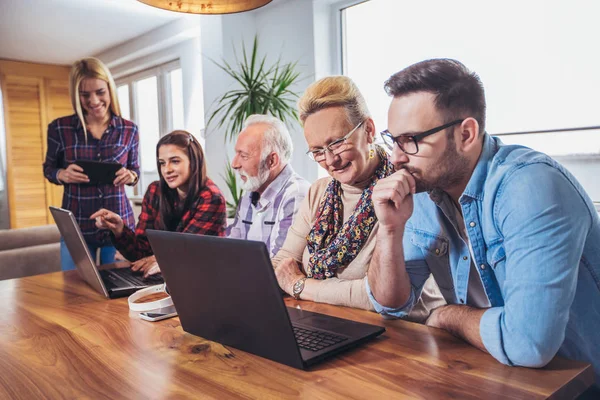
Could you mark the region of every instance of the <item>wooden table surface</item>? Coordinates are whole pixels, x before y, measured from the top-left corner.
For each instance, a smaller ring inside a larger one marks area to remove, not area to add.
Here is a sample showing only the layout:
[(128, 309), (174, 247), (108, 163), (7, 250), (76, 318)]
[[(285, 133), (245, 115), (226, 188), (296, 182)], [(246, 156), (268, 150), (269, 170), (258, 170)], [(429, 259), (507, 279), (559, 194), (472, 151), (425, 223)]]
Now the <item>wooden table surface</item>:
[(287, 305), (364, 322), (384, 325), (388, 331), (377, 339), (316, 366), (309, 371), (298, 370), (185, 333), (176, 318), (153, 323), (141, 320), (137, 314), (129, 311), (126, 298), (109, 300), (95, 292), (81, 280), (75, 270), (0, 282), (0, 298), (3, 308), (0, 318), (0, 398), (20, 399), (57, 398), (259, 398), (264, 399), (295, 398), (320, 399), (334, 398), (377, 399), (400, 398), (547, 398), (571, 398), (584, 391), (594, 380), (592, 367), (587, 364), (556, 358), (546, 368), (537, 370), (504, 366), (486, 354), (442, 331), (399, 320), (384, 320), (375, 313), (347, 308), (287, 299)]

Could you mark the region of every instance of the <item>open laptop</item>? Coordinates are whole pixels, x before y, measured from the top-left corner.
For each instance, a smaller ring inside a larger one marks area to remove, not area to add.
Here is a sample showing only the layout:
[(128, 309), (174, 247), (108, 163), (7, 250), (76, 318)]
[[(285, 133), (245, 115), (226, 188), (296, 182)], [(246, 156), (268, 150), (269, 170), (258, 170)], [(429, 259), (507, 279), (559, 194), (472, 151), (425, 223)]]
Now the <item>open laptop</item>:
[(386, 330), (382, 327), (356, 322), (307, 311), (286, 307), (276, 279), (266, 246), (263, 242), (160, 231), (148, 230), (147, 234), (185, 331), (295, 368), (304, 369), (326, 358), (379, 335)]
[(117, 262), (114, 269), (107, 265), (107, 269), (98, 270), (86, 244), (80, 229), (71, 211), (51, 206), (50, 210), (72, 258), (82, 278), (93, 288), (100, 293), (109, 298), (115, 298), (128, 296), (140, 289), (153, 285), (160, 284), (164, 282), (161, 275), (151, 275), (147, 279), (143, 279), (141, 273), (132, 271), (130, 267), (120, 268), (116, 268)]

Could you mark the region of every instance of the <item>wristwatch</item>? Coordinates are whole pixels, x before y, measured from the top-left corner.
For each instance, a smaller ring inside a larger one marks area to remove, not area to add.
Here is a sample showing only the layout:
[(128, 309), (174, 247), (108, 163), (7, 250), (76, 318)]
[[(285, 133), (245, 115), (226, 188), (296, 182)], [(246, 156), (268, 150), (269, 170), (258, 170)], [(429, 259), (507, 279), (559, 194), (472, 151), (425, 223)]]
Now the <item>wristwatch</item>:
[(139, 179), (139, 177), (137, 173), (135, 171), (131, 170), (130, 171), (134, 176), (134, 181), (128, 184), (130, 186), (134, 186), (138, 183)]
[(295, 282), (293, 286), (292, 293), (293, 297), (297, 300), (300, 298), (300, 294), (301, 294), (304, 288), (307, 277), (302, 277)]

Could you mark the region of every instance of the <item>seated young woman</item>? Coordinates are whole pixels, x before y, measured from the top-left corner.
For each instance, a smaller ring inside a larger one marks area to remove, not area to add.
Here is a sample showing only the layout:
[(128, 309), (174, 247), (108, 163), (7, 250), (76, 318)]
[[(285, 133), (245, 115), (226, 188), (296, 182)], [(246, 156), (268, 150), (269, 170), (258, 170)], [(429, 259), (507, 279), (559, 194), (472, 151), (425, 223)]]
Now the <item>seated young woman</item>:
[[(280, 287), (295, 298), (371, 310), (375, 309), (368, 298), (365, 286), (366, 276), (376, 243), (376, 234), (379, 226), (371, 197), (373, 188), (379, 179), (386, 177), (394, 172), (394, 168), (383, 148), (375, 144), (375, 127), (362, 94), (349, 78), (342, 76), (322, 78), (308, 87), (298, 103), (300, 117), (309, 151), (308, 156), (326, 170), (330, 177), (320, 179), (312, 184), (294, 220), (282, 247), (272, 260)], [(445, 304), (437, 286), (431, 278), (425, 285), (420, 301), (407, 318), (422, 323), (432, 309)]]
[(127, 260), (132, 261), (132, 270), (142, 270), (145, 276), (161, 272), (146, 235), (146, 229), (152, 229), (218, 236), (225, 236), (226, 214), (226, 204), (224, 196), (211, 179), (206, 176), (206, 164), (203, 150), (195, 138), (186, 131), (176, 130), (161, 138), (156, 146), (157, 164), (160, 180), (150, 184), (145, 194), (138, 223), (134, 232), (124, 224), (121, 216), (104, 208), (99, 210), (89, 218), (95, 219), (97, 228), (110, 230), (113, 243), (117, 249)]

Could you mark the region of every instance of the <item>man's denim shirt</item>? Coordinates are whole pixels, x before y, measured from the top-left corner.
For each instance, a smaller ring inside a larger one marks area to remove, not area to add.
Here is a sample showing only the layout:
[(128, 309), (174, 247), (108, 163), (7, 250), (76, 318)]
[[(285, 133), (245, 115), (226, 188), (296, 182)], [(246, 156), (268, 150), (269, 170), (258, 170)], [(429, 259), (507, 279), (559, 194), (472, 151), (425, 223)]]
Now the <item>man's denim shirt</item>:
[[(504, 145), (499, 139), (485, 134), (482, 153), (467, 187), (459, 200), (478, 271), (491, 307), (482, 315), (480, 332), (484, 345), (491, 355), (504, 364), (534, 367), (544, 366), (557, 354), (570, 359), (583, 360), (594, 365), (598, 385), (600, 377), (600, 220), (592, 201), (572, 175), (550, 157), (522, 146)], [(411, 278), (412, 290), (408, 303), (398, 309), (384, 307), (375, 300), (367, 282), (366, 289), (376, 310), (383, 315), (402, 317), (408, 314), (418, 298), (426, 278), (432, 273), (448, 304), (464, 304), (467, 300), (467, 286), (471, 260), (469, 248), (458, 233), (454, 208), (448, 195), (443, 192), (415, 194), (413, 215), (407, 223), (403, 241), (407, 272)]]

